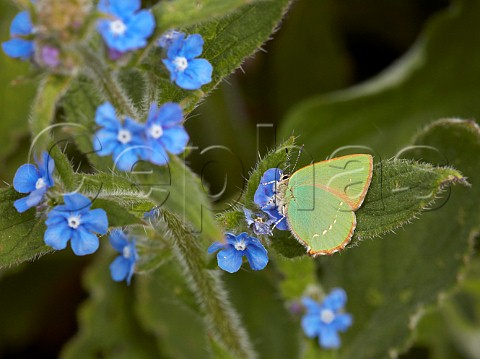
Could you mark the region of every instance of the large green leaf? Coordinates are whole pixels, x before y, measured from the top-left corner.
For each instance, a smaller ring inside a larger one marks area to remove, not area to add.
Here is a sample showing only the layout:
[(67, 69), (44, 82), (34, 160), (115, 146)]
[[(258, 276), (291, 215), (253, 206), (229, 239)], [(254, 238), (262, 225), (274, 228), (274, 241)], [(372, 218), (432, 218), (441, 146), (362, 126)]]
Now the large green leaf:
[(134, 309), (134, 291), (124, 283), (116, 283), (111, 279), (108, 267), (113, 258), (108, 251), (103, 251), (96, 259), (95, 263), (89, 268), (85, 278), (85, 286), (91, 296), (81, 307), (79, 313), (79, 331), (64, 348), (61, 357), (67, 359), (100, 357), (105, 358), (119, 358), (128, 359), (132, 358), (149, 359), (164, 357), (156, 347), (154, 338), (142, 330), (135, 316)]
[[(472, 188), (458, 187), (452, 188), (450, 195), (444, 194), (442, 205), (423, 214), (421, 218), (397, 234), (373, 241), (366, 241), (359, 246), (346, 251), (343, 255), (323, 258), (319, 261), (322, 268), (322, 282), (328, 286), (342, 286), (349, 295), (347, 310), (354, 315), (355, 323), (346, 335), (340, 358), (383, 358), (389, 354), (401, 352), (411, 337), (416, 322), (421, 316), (426, 305), (432, 304), (455, 285), (472, 251), (473, 240), (480, 227), (480, 217), (476, 209), (477, 204), (470, 199), (480, 197), (479, 164), (477, 160), (480, 147), (480, 130), (475, 123), (467, 121), (446, 120), (434, 123), (419, 134), (414, 144), (424, 146), (433, 146), (442, 152), (456, 168), (461, 168), (472, 184)], [(429, 158), (429, 152), (418, 150), (417, 158)]]
[(220, 81), (240, 67), (244, 60), (256, 52), (259, 48), (270, 36), (275, 29), (286, 10), (290, 0), (268, 0), (255, 2), (244, 6), (222, 18), (213, 20), (187, 29), (188, 34), (200, 33), (205, 40), (204, 49), (201, 57), (207, 59), (213, 66), (212, 82), (195, 91), (186, 91), (171, 83), (167, 72), (161, 62), (161, 51), (152, 54), (149, 60), (156, 77), (151, 80), (155, 80), (159, 89), (161, 102), (173, 101), (182, 103), (187, 112), (191, 111), (204, 96), (217, 86)]
[(209, 358), (207, 334), (200, 313), (200, 308), (196, 305), (195, 297), (189, 288), (178, 264), (170, 261), (148, 275), (138, 277), (136, 308), (140, 322), (146, 331), (155, 335), (159, 346), (173, 358)]
[(32, 259), (39, 257), (41, 255), (52, 251), (52, 248), (45, 245), (43, 239), (43, 235), (45, 228), (43, 221), (36, 219), (36, 210), (33, 208), (23, 213), (18, 213), (14, 206), (14, 201), (26, 195), (20, 194), (11, 187), (0, 191), (0, 268), (10, 266)]
[(402, 148), (421, 124), (426, 124), (434, 119), (451, 117), (475, 118), (480, 116), (480, 103), (477, 95), (480, 91), (480, 82), (476, 80), (480, 75), (480, 50), (480, 38), (471, 35), (471, 29), (476, 27), (480, 18), (480, 5), (478, 1), (456, 0), (450, 8), (432, 19), (418, 41), (404, 57), (383, 73), (367, 82), (343, 91), (313, 97), (292, 108), (282, 124), (280, 134), (285, 137), (293, 132), (299, 136), (299, 143), (304, 143), (306, 150), (313, 154), (318, 161), (330, 154), (339, 147), (345, 145), (367, 145), (382, 156), (390, 155)]

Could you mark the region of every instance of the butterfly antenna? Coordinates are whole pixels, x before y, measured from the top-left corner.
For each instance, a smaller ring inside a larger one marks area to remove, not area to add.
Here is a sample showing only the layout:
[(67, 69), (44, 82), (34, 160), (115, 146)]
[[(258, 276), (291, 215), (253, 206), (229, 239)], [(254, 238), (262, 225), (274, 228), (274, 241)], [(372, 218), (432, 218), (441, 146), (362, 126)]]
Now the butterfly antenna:
[[(298, 163), (301, 155), (303, 151), (304, 147), (303, 143), (298, 152), (298, 154), (296, 160), (293, 166), (293, 172), (297, 166)], [(289, 169), (290, 167), (290, 161), (288, 167)]]

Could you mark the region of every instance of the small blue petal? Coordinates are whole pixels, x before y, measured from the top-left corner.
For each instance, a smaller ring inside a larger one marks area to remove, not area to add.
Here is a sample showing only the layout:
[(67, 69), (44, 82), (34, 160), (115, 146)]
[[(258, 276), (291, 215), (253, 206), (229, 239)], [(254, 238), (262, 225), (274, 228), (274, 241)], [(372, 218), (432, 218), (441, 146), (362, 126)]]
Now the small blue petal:
[(188, 66), (184, 73), (188, 76), (197, 81), (202, 85), (210, 83), (212, 80), (212, 76), (213, 68), (209, 61), (205, 59), (194, 59), (189, 61)]
[(320, 345), (324, 348), (331, 349), (335, 349), (340, 347), (340, 339), (337, 333), (337, 331), (329, 326), (323, 326), (321, 327), (320, 328), (319, 337), (319, 341)]
[(239, 251), (232, 247), (227, 249), (222, 250), (217, 254), (217, 258), (218, 266), (222, 269), (230, 273), (234, 273), (238, 271), (242, 265), (242, 261), (243, 253)]
[(123, 249), (128, 245), (128, 239), (126, 235), (123, 231), (118, 229), (115, 229), (110, 232), (109, 240), (110, 238), (110, 243), (115, 250), (120, 253), (123, 253)]
[(172, 42), (167, 51), (167, 56), (169, 59), (173, 59), (178, 56), (182, 56), (184, 55), (180, 53), (182, 49), (184, 41), (185, 35), (186, 34), (180, 33), (178, 37)]
[(247, 259), (249, 263), (252, 270), (261, 270), (265, 268), (268, 263), (268, 254), (265, 248), (259, 242), (258, 245), (251, 244), (247, 246), (246, 251), (245, 249)]
[(184, 152), (187, 144), (189, 140), (189, 136), (183, 126), (175, 126), (164, 130), (164, 135), (160, 138), (166, 150), (171, 153), (176, 155)]
[(73, 251), (75, 255), (80, 256), (91, 254), (97, 250), (99, 246), (99, 241), (98, 237), (94, 234), (84, 229), (80, 225), (76, 230), (72, 230), (71, 246)]
[(55, 209), (49, 212), (46, 220), (45, 222), (46, 226), (57, 225), (68, 222), (68, 217), (70, 216), (70, 212), (64, 212), (55, 210), (58, 206)]
[(211, 254), (221, 249), (227, 248), (225, 247), (228, 246), (224, 243), (220, 242), (214, 242), (213, 244), (209, 246), (208, 250), (207, 250), (209, 254)]
[(176, 69), (176, 65), (171, 61), (168, 59), (163, 59), (162, 61), (170, 73), (170, 79), (173, 83), (177, 78), (178, 73)]
[(2, 43), (2, 48), (5, 53), (9, 56), (13, 58), (19, 58), (23, 60), (26, 60), (32, 57), (34, 53), (34, 45), (33, 41), (30, 41), (18, 38), (14, 38), (10, 40)]
[(105, 210), (100, 208), (91, 210), (86, 214), (82, 216), (82, 224), (86, 230), (94, 232), (101, 234), (106, 234), (108, 229), (108, 219)]
[(148, 159), (153, 163), (159, 165), (163, 165), (169, 162), (169, 157), (167, 153), (161, 144), (157, 142), (150, 141), (149, 144), (150, 144), (150, 148), (148, 150)]
[(185, 40), (183, 44), (182, 53), (182, 55), (188, 59), (192, 59), (201, 55), (202, 54), (204, 41), (201, 35), (199, 34), (194, 34), (189, 36), (185, 39)]
[[(170, 102), (164, 104), (155, 112), (155, 116), (149, 116), (149, 124), (154, 123), (159, 124), (163, 127), (167, 128), (181, 124), (183, 121), (183, 112), (182, 108), (179, 104)], [(153, 105), (150, 110), (154, 109)]]
[(333, 311), (337, 311), (344, 307), (346, 303), (347, 299), (347, 296), (344, 290), (340, 288), (334, 288), (325, 298), (322, 303), (324, 307)]
[(26, 36), (30, 35), (33, 31), (33, 26), (31, 20), (30, 15), (28, 11), (23, 11), (19, 13), (18, 13), (12, 21), (10, 29), (10, 34), (13, 36)]
[(112, 279), (117, 282), (122, 281), (126, 279), (130, 269), (130, 261), (122, 256), (117, 256), (114, 261), (110, 264), (110, 270)]
[(153, 33), (155, 26), (155, 20), (151, 12), (146, 10), (142, 10), (133, 17), (128, 24), (128, 31), (134, 33), (136, 37), (139, 37), (144, 44), (138, 47), (142, 47), (146, 45), (146, 38), (150, 37)]
[(307, 337), (312, 338), (318, 335), (319, 335), (319, 330), (321, 323), (318, 315), (307, 315), (309, 314), (302, 316), (301, 325), (304, 332)]
[(303, 299), (302, 297), (302, 303), (306, 308), (308, 313), (320, 314), (321, 308), (320, 304), (316, 301), (308, 297), (304, 297)]
[(118, 147), (114, 154), (114, 168), (117, 168), (123, 171), (132, 171), (139, 160), (138, 151), (135, 147), (126, 147), (123, 149)]
[(36, 183), (40, 177), (37, 169), (34, 165), (30, 164), (25, 164), (20, 166), (17, 171), (14, 177), (13, 184), (14, 188), (17, 192), (24, 193), (30, 193), (36, 189)]
[(202, 86), (202, 82), (197, 79), (196, 74), (195, 72), (191, 71), (187, 71), (183, 72), (178, 72), (176, 76), (175, 82), (180, 88), (188, 90), (194, 90), (198, 89)]
[(75, 212), (80, 211), (84, 211), (88, 210), (91, 205), (91, 203), (90, 199), (80, 194), (76, 193), (71, 193), (64, 195), (64, 200), (66, 208), (70, 211)]
[(48, 187), (52, 187), (54, 184), (53, 176), (53, 172), (55, 168), (55, 164), (53, 159), (49, 154), (48, 152), (44, 151), (41, 156), (41, 160), (40, 161), (36, 160), (37, 165), (39, 169), (39, 173), (44, 180), (46, 180), (46, 183)]
[(158, 41), (158, 45), (163, 48), (167, 48), (183, 33), (173, 30), (169, 30), (163, 35), (161, 37)]
[(243, 209), (246, 221), (248, 226), (249, 226), (255, 223), (254, 222), (253, 216), (254, 216), (253, 212), (249, 210), (245, 207), (243, 207)]
[(341, 313), (336, 315), (333, 324), (335, 325), (336, 329), (340, 331), (344, 331), (348, 329), (352, 324), (353, 320), (351, 315), (346, 313)]
[(138, 134), (144, 130), (144, 125), (137, 122), (129, 118), (126, 118), (123, 125), (123, 128), (129, 131), (133, 134)]
[(132, 14), (140, 9), (141, 5), (141, 1), (139, 0), (127, 0), (129, 1), (121, 0), (109, 0), (110, 5), (110, 9), (112, 13), (122, 18), (125, 18), (132, 15)]
[(120, 124), (116, 116), (115, 110), (112, 105), (108, 101), (98, 107), (96, 111), (95, 118), (95, 122), (100, 126), (114, 130), (118, 130)]
[(102, 129), (97, 131), (94, 136), (92, 140), (95, 153), (99, 156), (104, 156), (112, 154), (118, 145), (118, 141), (117, 139), (118, 135), (118, 131), (116, 129), (112, 131), (113, 130), (107, 129)]
[(231, 233), (225, 233), (225, 239), (228, 244), (234, 245), (237, 241), (237, 236)]
[(45, 232), (44, 236), (44, 240), (47, 245), (57, 250), (65, 249), (68, 241), (70, 239), (72, 230), (68, 226), (66, 222), (64, 224), (60, 224), (52, 226), (49, 226)]
[(38, 205), (42, 200), (44, 195), (45, 195), (45, 188), (43, 188), (31, 192), (29, 195), (23, 198), (19, 199), (14, 202), (15, 207), (19, 213), (22, 213), (33, 207)]

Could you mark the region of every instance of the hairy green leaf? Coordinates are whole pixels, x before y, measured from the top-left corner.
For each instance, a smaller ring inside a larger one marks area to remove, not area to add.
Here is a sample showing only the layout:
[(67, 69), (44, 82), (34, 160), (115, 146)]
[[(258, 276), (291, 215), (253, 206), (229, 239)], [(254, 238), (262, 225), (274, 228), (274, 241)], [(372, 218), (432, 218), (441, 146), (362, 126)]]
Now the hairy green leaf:
[(223, 235), (217, 225), (205, 190), (198, 176), (189, 169), (182, 160), (175, 156), (171, 156), (171, 160), (167, 166), (160, 167), (156, 166), (150, 166), (140, 167), (144, 169), (142, 175), (138, 169), (135, 178), (137, 186), (150, 190), (150, 198), (155, 202), (158, 207), (163, 207), (176, 213), (187, 223), (191, 223), (194, 227), (194, 231), (199, 234), (205, 240), (203, 244), (208, 245), (217, 240), (222, 240)]
[(360, 246), (347, 250), (339, 256), (326, 257), (319, 260), (322, 268), (322, 283), (328, 286), (341, 286), (348, 292), (349, 300), (346, 309), (354, 315), (355, 324), (345, 335), (340, 358), (383, 358), (389, 354), (400, 353), (412, 337), (412, 331), (427, 305), (433, 304), (456, 284), (472, 251), (473, 240), (480, 228), (480, 219), (476, 202), (470, 199), (480, 197), (479, 164), (477, 160), (480, 149), (480, 128), (472, 121), (444, 120), (435, 122), (419, 133), (414, 143), (417, 147), (412, 154), (413, 158), (434, 161), (431, 148), (437, 149), (454, 166), (462, 170), (471, 183), (471, 187), (456, 186), (444, 194), (438, 205), (423, 214), (421, 219), (416, 221), (399, 233), (374, 241), (364, 241)]
[(33, 104), (30, 122), (30, 128), (32, 136), (32, 147), (37, 153), (45, 149), (50, 139), (50, 126), (53, 122), (57, 105), (62, 97), (66, 92), (72, 81), (72, 77), (51, 74), (44, 77), (38, 87), (36, 97)]
[(191, 111), (203, 97), (216, 87), (220, 81), (240, 67), (244, 60), (258, 50), (276, 28), (288, 6), (290, 0), (277, 0), (275, 1), (260, 1), (243, 6), (236, 11), (221, 18), (209, 21), (186, 30), (188, 34), (200, 33), (205, 40), (204, 49), (201, 57), (207, 59), (213, 66), (212, 82), (195, 91), (189, 91), (183, 90), (170, 82), (168, 73), (161, 62), (161, 51), (152, 54), (149, 60), (155, 75), (151, 79), (156, 81), (160, 94), (161, 102), (171, 101), (176, 102), (181, 102), (187, 113)]
[(446, 167), (435, 167), (429, 164), (400, 160), (390, 160), (381, 162), (374, 167), (372, 181), (363, 204), (356, 213), (358, 223), (355, 231), (353, 240), (369, 239), (396, 229), (413, 220), (424, 210), (434, 205), (435, 199), (451, 184), (459, 183), (468, 186), (466, 179), (456, 170)]
[(26, 195), (17, 193), (12, 187), (9, 188), (0, 190), (0, 268), (6, 267), (18, 264), (22, 262), (36, 258), (44, 254), (52, 251), (52, 248), (45, 245), (43, 239), (43, 235), (45, 228), (43, 221), (37, 219), (35, 207), (23, 213), (18, 213), (13, 204), (16, 200)]

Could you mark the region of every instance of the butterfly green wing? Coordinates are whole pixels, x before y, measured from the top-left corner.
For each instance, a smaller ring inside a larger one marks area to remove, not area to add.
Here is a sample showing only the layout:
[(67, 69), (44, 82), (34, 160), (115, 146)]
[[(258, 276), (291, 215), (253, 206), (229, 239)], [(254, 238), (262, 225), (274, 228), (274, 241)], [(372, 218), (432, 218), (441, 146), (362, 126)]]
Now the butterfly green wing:
[(342, 249), (347, 245), (353, 234), (356, 224), (355, 216), (354, 212), (344, 200), (340, 199), (335, 195), (321, 188), (315, 188), (315, 196), (311, 197), (311, 189), (306, 184), (292, 188), (293, 197), (289, 202), (287, 206), (287, 221), (291, 231), (295, 238), (307, 248), (307, 253), (314, 256), (321, 254), (332, 254)]
[[(311, 185), (317, 188), (322, 188), (332, 193), (345, 200), (350, 206), (354, 210), (358, 209), (363, 201), (371, 181), (373, 170), (373, 159), (371, 155), (365, 154), (354, 154), (312, 164), (299, 170), (292, 175), (289, 181), (289, 187), (293, 188), (300, 185)], [(314, 192), (313, 187), (309, 196), (313, 196)]]
[(365, 197), (372, 177), (373, 160), (370, 155), (360, 154), (341, 157), (317, 163), (303, 168), (293, 174), (289, 180), (286, 198), (286, 216), (292, 233), (298, 241), (305, 245), (310, 255), (331, 254), (344, 248), (349, 242), (353, 234), (356, 224), (355, 211), (359, 208)]

